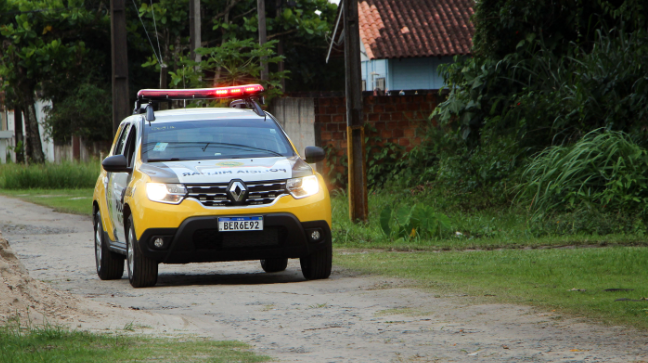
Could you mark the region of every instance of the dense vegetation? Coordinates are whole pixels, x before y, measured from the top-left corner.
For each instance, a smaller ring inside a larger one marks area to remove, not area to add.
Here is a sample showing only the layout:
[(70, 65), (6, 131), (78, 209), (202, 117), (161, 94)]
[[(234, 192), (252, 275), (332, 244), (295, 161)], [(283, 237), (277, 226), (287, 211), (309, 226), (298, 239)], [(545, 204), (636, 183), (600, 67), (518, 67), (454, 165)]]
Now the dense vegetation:
[[(47, 111), (47, 132), (57, 144), (68, 143), (73, 135), (81, 136), (88, 141), (108, 141), (112, 139), (111, 90), (110, 0), (5, 0), (0, 3), (0, 75), (8, 109), (18, 107), (24, 111), (26, 128), (24, 150), (28, 161), (39, 163), (44, 161), (34, 106), (35, 98), (51, 101), (53, 105)], [(342, 88), (344, 72), (340, 59), (326, 65), (326, 35), (331, 31), (337, 7), (326, 0), (267, 1), (266, 7), (268, 46), (266, 50), (276, 60), (270, 64), (270, 71), (278, 76), (267, 84), (274, 92), (338, 90)], [(167, 65), (170, 73), (169, 84), (175, 88), (198, 85), (183, 78), (189, 64), (189, 0), (158, 0), (154, 2), (128, 0), (126, 6), (130, 93), (133, 102), (138, 89), (160, 87), (160, 63)], [(202, 0), (202, 52), (208, 57), (220, 48), (228, 51), (225, 57), (251, 60), (245, 55), (258, 49), (254, 45), (258, 37), (256, 0)], [(219, 62), (196, 77), (202, 80), (200, 86), (231, 85), (232, 78)], [(258, 80), (255, 67), (242, 67), (237, 74), (240, 80)], [(248, 44), (241, 44), (241, 40), (249, 40)]]
[[(391, 230), (417, 213), (414, 205), (427, 204), (448, 215), (451, 221), (446, 237), (455, 232), (466, 232), (461, 221), (472, 216), (491, 216), (495, 220), (511, 213), (521, 216), (514, 229), (536, 237), (547, 235), (614, 234), (635, 234), (642, 237), (646, 232), (648, 144), (647, 124), (648, 112), (648, 54), (647, 9), (641, 0), (552, 1), (544, 0), (486, 0), (475, 3), (475, 30), (473, 54), (441, 69), (450, 94), (431, 115), (426, 142), (406, 154), (392, 145), (378, 142), (381, 152), (376, 152), (376, 142), (369, 154), (368, 176), (379, 205), (372, 207), (374, 219), (391, 212)], [(363, 240), (380, 240), (380, 234), (365, 233)], [(382, 205), (395, 205), (393, 212), (383, 211)], [(340, 240), (350, 242), (341, 230)], [(397, 205), (408, 206), (409, 214)], [(401, 231), (399, 237), (410, 238)]]

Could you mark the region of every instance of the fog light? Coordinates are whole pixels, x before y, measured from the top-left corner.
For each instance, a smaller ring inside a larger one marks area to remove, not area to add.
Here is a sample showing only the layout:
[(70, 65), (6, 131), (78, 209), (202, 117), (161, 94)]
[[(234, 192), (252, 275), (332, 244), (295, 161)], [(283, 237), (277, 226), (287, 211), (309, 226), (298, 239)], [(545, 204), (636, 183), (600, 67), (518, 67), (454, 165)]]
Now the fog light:
[(314, 230), (311, 234), (311, 239), (314, 241), (318, 241), (320, 239), (321, 235), (319, 231), (318, 230)]
[(164, 246), (164, 242), (163, 238), (159, 237), (157, 237), (154, 241), (154, 246), (157, 248), (162, 248)]

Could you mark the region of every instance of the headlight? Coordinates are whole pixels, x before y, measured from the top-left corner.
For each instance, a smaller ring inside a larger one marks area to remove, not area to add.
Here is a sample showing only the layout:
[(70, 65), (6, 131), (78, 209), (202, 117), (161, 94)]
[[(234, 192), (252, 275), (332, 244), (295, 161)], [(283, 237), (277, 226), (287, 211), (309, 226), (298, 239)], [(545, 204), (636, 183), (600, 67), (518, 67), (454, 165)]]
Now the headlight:
[(307, 177), (291, 179), (287, 180), (287, 189), (291, 194), (294, 198), (299, 199), (314, 195), (319, 192), (319, 182), (317, 176), (313, 175)]
[(186, 190), (183, 184), (168, 184), (152, 183), (148, 183), (146, 189), (148, 198), (153, 201), (174, 204), (179, 204), (184, 198), (186, 194)]

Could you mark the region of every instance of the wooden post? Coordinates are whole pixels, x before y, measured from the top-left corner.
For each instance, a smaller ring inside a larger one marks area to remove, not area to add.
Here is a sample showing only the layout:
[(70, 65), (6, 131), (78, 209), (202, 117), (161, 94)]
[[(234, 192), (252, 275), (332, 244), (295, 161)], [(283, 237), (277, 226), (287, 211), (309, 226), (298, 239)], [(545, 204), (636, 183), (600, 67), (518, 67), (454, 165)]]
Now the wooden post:
[(361, 221), (366, 223), (368, 216), (367, 185), (366, 177), (363, 113), (363, 102), (361, 90), (361, 72), (359, 26), (358, 21), (358, 0), (344, 0), (344, 42), (346, 77), (346, 103), (348, 170), (348, 187), (350, 219), (354, 222)]
[(110, 4), (111, 18), (111, 43), (112, 65), (113, 126), (113, 136), (115, 135), (122, 120), (131, 114), (131, 106), (129, 100), (128, 69), (127, 40), (127, 33), (124, 0), (111, 0)]
[(201, 61), (201, 56), (195, 53), (195, 49), (200, 48), (201, 46), (201, 7), (200, 0), (190, 0), (190, 10), (189, 14), (190, 18), (190, 43), (192, 59), (198, 63)]
[[(161, 67), (160, 72), (160, 89), (167, 89), (168, 87), (168, 68), (166, 64), (161, 64), (160, 67)], [(165, 102), (160, 102), (159, 106), (160, 110), (165, 110), (169, 108), (169, 103)]]
[[(267, 42), (266, 29), (265, 1), (266, 0), (257, 0), (258, 23), (259, 39), (259, 44), (263, 45)], [(269, 72), (268, 71), (268, 67), (265, 56), (261, 61), (261, 66), (262, 68), (260, 77), (262, 81), (267, 81)]]

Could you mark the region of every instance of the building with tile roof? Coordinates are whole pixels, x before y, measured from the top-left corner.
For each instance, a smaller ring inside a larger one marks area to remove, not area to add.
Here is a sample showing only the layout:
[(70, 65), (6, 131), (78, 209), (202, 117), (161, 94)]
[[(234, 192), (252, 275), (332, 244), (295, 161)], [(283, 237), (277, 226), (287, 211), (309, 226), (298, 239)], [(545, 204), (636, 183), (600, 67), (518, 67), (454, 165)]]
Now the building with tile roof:
[(471, 55), (472, 37), (474, 33), (474, 27), (470, 19), (473, 13), (474, 0), (358, 0), (359, 24), (360, 31), (363, 90), (370, 91), (376, 89), (395, 91), (421, 89), (440, 89), (444, 84), (443, 79), (438, 73), (438, 65), (453, 62), (454, 55)]

